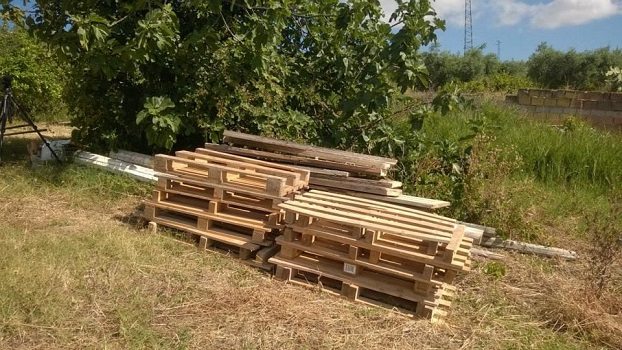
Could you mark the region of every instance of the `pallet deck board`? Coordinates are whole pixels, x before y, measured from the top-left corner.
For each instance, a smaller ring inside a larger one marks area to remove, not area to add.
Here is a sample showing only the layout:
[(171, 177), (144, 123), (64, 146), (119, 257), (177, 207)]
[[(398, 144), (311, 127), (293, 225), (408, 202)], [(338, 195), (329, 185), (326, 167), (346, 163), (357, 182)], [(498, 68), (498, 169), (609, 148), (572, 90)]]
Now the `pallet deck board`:
[(224, 141), (235, 144), (259, 148), (260, 149), (285, 153), (294, 155), (328, 160), (376, 167), (380, 169), (387, 169), (396, 164), (397, 160), (389, 158), (380, 157), (327, 148), (301, 144), (298, 143), (242, 133), (229, 130), (225, 130), (224, 135)]
[(424, 229), (416, 228), (410, 225), (388, 219), (380, 216), (364, 215), (359, 213), (344, 211), (328, 208), (323, 206), (297, 202), (291, 200), (278, 205), (280, 208), (306, 216), (319, 218), (334, 222), (343, 223), (353, 226), (362, 228), (366, 228), (417, 238), (424, 239), (441, 243), (448, 243), (452, 235), (440, 231), (428, 232)]
[(330, 188), (334, 188), (374, 194), (383, 196), (396, 197), (402, 195), (402, 190), (400, 189), (401, 183), (397, 186), (394, 184), (381, 183), (383, 184), (374, 183), (371, 180), (367, 181), (358, 181), (353, 178), (335, 179), (320, 177), (311, 177), (309, 182), (311, 186), (320, 186)]
[(234, 168), (238, 168), (262, 174), (286, 178), (286, 184), (298, 188), (303, 188), (305, 183), (304, 178), (310, 177), (305, 171), (288, 167), (268, 166), (268, 162), (254, 163), (259, 161), (251, 162), (252, 159), (241, 160), (239, 159), (232, 159), (233, 156), (224, 153), (198, 149), (194, 152), (186, 151), (178, 151), (174, 154), (178, 157), (200, 161), (204, 161), (208, 164), (219, 165)]

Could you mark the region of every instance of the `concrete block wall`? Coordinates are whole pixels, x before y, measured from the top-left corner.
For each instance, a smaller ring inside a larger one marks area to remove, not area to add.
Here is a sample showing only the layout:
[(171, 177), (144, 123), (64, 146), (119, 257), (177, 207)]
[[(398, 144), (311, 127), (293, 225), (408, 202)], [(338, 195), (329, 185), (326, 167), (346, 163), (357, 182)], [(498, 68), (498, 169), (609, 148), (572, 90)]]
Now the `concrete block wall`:
[(622, 93), (566, 90), (526, 89), (521, 89), (516, 96), (508, 96), (505, 101), (517, 104), (524, 110), (533, 117), (554, 123), (560, 123), (565, 117), (574, 116), (584, 119), (594, 125), (614, 129), (618, 129), (622, 130)]

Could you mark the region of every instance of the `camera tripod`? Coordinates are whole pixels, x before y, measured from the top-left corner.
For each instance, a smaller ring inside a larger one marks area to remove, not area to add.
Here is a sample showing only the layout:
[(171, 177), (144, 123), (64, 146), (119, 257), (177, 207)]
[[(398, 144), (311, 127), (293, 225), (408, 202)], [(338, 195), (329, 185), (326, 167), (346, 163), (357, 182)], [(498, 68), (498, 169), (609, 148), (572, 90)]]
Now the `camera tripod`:
[[(25, 134), (36, 133), (50, 151), (58, 163), (63, 163), (56, 153), (41, 133), (41, 131), (46, 131), (46, 129), (39, 129), (25, 110), (17, 102), (12, 93), (11, 80), (12, 80), (10, 76), (2, 77), (4, 93), (0, 106), (0, 164), (1, 160), (4, 137), (9, 136)], [(11, 124), (16, 115), (20, 117), (22, 121), (27, 124), (7, 126), (7, 123)], [(26, 127), (30, 127), (31, 130), (11, 132), (7, 133), (7, 130), (17, 129)]]

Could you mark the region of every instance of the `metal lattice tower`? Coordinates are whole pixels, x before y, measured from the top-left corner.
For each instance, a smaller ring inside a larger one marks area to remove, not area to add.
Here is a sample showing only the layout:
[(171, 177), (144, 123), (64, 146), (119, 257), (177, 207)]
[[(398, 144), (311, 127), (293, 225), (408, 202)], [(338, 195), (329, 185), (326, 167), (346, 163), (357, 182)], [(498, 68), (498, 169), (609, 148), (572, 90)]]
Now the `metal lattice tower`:
[(471, 0), (465, 0), (465, 19), (464, 42), (464, 53), (465, 53), (473, 48), (473, 39), (472, 16), (472, 11)]

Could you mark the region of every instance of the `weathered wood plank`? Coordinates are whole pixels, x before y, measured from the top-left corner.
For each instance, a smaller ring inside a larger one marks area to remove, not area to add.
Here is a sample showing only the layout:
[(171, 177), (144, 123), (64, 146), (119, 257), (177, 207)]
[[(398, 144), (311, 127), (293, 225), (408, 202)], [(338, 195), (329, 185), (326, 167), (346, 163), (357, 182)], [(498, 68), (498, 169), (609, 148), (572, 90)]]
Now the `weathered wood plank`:
[(388, 169), (398, 162), (394, 159), (381, 157), (320, 147), (307, 145), (265, 137), (237, 132), (229, 130), (225, 130), (224, 135), (224, 141), (240, 145), (259, 148), (263, 150), (275, 151), (300, 156), (330, 160), (336, 162), (342, 162), (358, 164), (370, 166), (380, 169)]
[[(342, 180), (329, 179), (321, 177), (311, 177), (309, 182), (311, 186), (319, 186), (327, 188), (335, 188), (345, 190), (375, 194), (385, 196), (396, 197), (402, 195), (402, 190), (398, 188), (386, 187), (372, 182), (374, 181), (362, 181), (350, 180), (353, 178), (340, 179)], [(397, 184), (401, 186), (401, 182)]]
[(314, 167), (319, 168), (338, 170), (354, 173), (383, 177), (387, 175), (387, 170), (372, 168), (355, 164), (347, 164), (320, 159), (303, 157), (287, 154), (283, 154), (265, 151), (244, 148), (227, 145), (218, 145), (207, 143), (203, 146), (207, 149), (248, 157), (269, 161), (276, 162)]

